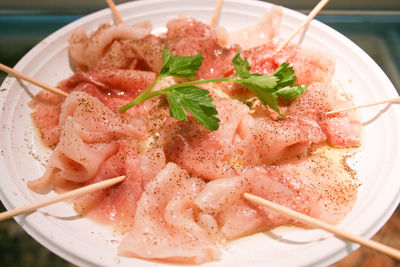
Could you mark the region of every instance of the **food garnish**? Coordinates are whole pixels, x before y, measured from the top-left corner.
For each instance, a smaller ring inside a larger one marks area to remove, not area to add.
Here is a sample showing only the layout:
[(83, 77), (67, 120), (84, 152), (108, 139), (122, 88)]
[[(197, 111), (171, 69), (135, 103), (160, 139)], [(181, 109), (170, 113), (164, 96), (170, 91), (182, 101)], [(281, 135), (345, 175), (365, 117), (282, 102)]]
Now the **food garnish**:
[(173, 85), (164, 89), (152, 92), (149, 92), (156, 84), (164, 78), (170, 76), (181, 78), (192, 79), (195, 77), (195, 73), (201, 65), (204, 58), (200, 53), (195, 56), (172, 56), (170, 51), (166, 48), (163, 49), (163, 65), (161, 70), (154, 82), (132, 101), (120, 109), (120, 112), (124, 112), (130, 108), (147, 100), (158, 95), (166, 95), (168, 101), (170, 106), (170, 116), (180, 121), (187, 120), (188, 115), (186, 110), (190, 112), (198, 122), (211, 131), (218, 130), (220, 120), (216, 116), (218, 112), (214, 104), (212, 103), (213, 99), (208, 96), (209, 91), (193, 85), (214, 82), (233, 82), (241, 84), (247, 88), (265, 105), (277, 112), (280, 116), (285, 117), (280, 111), (277, 103), (279, 97), (290, 99), (296, 98), (306, 90), (308, 86), (296, 84), (296, 77), (293, 69), (287, 62), (283, 63), (277, 68), (273, 74), (264, 76), (256, 73), (250, 73), (251, 68), (247, 58), (242, 59), (238, 51), (232, 61), (236, 72), (232, 77), (200, 80), (194, 80)]

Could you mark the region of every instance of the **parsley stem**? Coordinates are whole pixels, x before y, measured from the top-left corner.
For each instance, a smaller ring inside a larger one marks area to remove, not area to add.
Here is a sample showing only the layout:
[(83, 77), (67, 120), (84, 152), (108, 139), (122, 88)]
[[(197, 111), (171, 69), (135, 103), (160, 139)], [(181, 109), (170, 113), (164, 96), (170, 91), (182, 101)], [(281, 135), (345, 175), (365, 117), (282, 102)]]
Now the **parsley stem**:
[[(165, 76), (161, 75), (158, 75), (156, 79), (151, 83), (149, 87), (148, 87), (143, 91), (132, 101), (120, 108), (120, 112), (124, 112), (130, 108), (138, 104), (143, 102), (149, 98), (151, 98), (145, 96), (152, 93), (146, 93), (149, 91)], [(156, 95), (158, 95), (156, 94), (154, 95), (151, 96), (151, 97)]]
[(167, 90), (172, 90), (177, 88), (191, 86), (191, 85), (207, 83), (216, 82), (220, 82), (227, 81), (240, 83), (240, 80), (238, 80), (232, 77), (229, 77), (225, 78), (219, 78), (213, 79), (199, 80), (191, 81), (173, 85), (169, 87), (162, 90), (162, 91)]
[(148, 91), (152, 89), (164, 76), (160, 75), (159, 75), (151, 85), (142, 92), (132, 101), (127, 104), (121, 108), (120, 107), (120, 112), (124, 112), (130, 108), (145, 101), (146, 100), (157, 95), (163, 94), (164, 92), (175, 89), (192, 85), (199, 84), (214, 82), (219, 82), (228, 81), (240, 83), (240, 80), (235, 79), (234, 77), (222, 78), (211, 79), (201, 80), (191, 81), (173, 85), (164, 89), (157, 91), (148, 93)]

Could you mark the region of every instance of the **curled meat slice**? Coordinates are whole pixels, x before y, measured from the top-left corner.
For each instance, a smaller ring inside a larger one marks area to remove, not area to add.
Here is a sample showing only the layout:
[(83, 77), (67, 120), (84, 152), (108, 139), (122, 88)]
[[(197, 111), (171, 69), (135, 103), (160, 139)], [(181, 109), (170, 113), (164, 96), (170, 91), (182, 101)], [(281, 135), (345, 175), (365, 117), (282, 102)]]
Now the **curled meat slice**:
[(205, 183), (200, 179), (193, 177), (173, 163), (168, 163), (162, 171), (151, 181), (146, 185), (145, 190), (138, 202), (132, 230), (122, 241), (119, 248), (119, 254), (125, 256), (130, 256), (148, 259), (161, 259), (166, 261), (170, 261), (184, 263), (194, 263), (198, 264), (217, 259), (219, 252), (217, 248), (209, 239), (206, 231), (195, 222), (195, 217), (198, 210), (194, 204), (194, 200)]
[(118, 146), (115, 142), (107, 143), (101, 143), (89, 144), (85, 142), (80, 134), (82, 133), (81, 126), (74, 122), (73, 118), (69, 117), (66, 121), (62, 130), (61, 133), (60, 141), (51, 155), (44, 175), (38, 179), (28, 183), (29, 188), (34, 191), (40, 193), (46, 193), (50, 190), (52, 185), (59, 180), (66, 180), (79, 183), (92, 179), (105, 159), (117, 151)]
[(169, 160), (174, 162), (194, 174), (207, 179), (215, 179), (232, 176), (236, 173), (234, 168), (231, 163), (235, 150), (233, 143), (238, 126), (249, 111), (248, 107), (237, 100), (227, 99), (217, 99), (214, 101), (219, 112), (218, 117), (221, 121), (219, 129), (215, 131), (211, 132), (201, 125), (191, 116), (187, 122), (183, 122), (173, 121), (165, 126), (160, 134), (163, 136), (166, 149), (166, 155)]
[(330, 145), (338, 147), (358, 147), (361, 143), (362, 125), (357, 111), (352, 110), (329, 115), (324, 114), (329, 111), (351, 106), (352, 104), (352, 100), (350, 96), (334, 88), (330, 85), (321, 83), (317, 83), (310, 86), (307, 91), (295, 99), (288, 107), (285, 114), (302, 117), (308, 120), (316, 121), (320, 126), (322, 130), (327, 137), (327, 141)]
[(229, 42), (231, 45), (236, 44), (240, 45), (245, 50), (262, 45), (269, 44), (273, 44), (275, 40), (278, 35), (283, 13), (282, 8), (277, 6), (273, 6), (254, 26), (229, 33)]
[[(59, 88), (69, 93), (76, 91), (84, 92), (98, 99), (112, 111), (119, 114), (119, 109), (130, 101), (152, 82), (155, 78), (155, 73), (146, 71), (128, 70), (105, 70), (100, 72), (80, 73), (75, 74), (58, 84)], [(32, 117), (34, 124), (39, 130), (42, 141), (46, 146), (54, 148), (58, 143), (60, 136), (60, 131), (59, 124), (61, 108), (65, 98), (46, 91), (40, 91), (28, 105), (33, 109)], [(149, 101), (142, 105), (132, 108), (121, 116), (126, 118), (132, 126), (128, 128), (136, 128), (144, 139), (146, 128), (152, 130), (154, 123), (158, 125), (161, 123), (155, 123), (153, 117), (160, 118), (155, 114), (149, 114), (153, 109), (162, 110), (162, 107), (167, 106), (158, 98)], [(93, 112), (99, 112), (98, 107), (103, 105), (99, 102)], [(107, 114), (111, 113), (108, 110)]]
[(100, 99), (103, 103), (107, 104), (107, 100), (114, 98), (112, 97), (126, 98), (131, 99), (135, 97), (143, 90), (149, 86), (156, 78), (156, 74), (152, 72), (133, 70), (101, 70), (103, 71), (85, 73), (79, 72), (73, 75), (59, 84), (59, 87), (68, 92), (75, 90), (77, 86), (83, 83), (89, 83), (95, 86), (100, 92), (87, 92), (90, 93), (94, 93), (96, 97)]
[[(97, 70), (103, 66), (105, 62), (102, 62), (104, 56), (108, 56), (116, 55), (119, 59), (120, 54), (111, 50), (111, 54), (106, 55), (107, 49), (111, 46), (115, 40), (132, 40), (141, 39), (151, 34), (152, 26), (150, 22), (144, 22), (132, 26), (124, 23), (116, 25), (104, 24), (100, 25), (96, 32), (92, 34), (89, 38), (84, 30), (80, 28), (76, 29), (71, 36), (69, 42), (69, 53), (71, 64), (76, 70), (80, 71)], [(118, 49), (113, 47), (114, 51)]]
[(259, 165), (270, 163), (290, 157), (306, 154), (313, 144), (322, 143), (326, 137), (316, 122), (302, 118), (292, 117), (275, 121), (268, 118), (258, 118), (251, 116), (249, 108), (244, 104), (235, 99), (218, 99), (214, 101), (219, 112), (218, 117), (221, 121), (219, 129), (211, 133), (191, 117), (187, 122), (181, 122), (173, 121), (165, 126), (161, 132), (159, 142), (165, 143), (167, 159), (174, 162), (194, 174), (210, 180), (234, 176), (242, 166)]
[(44, 191), (49, 190), (54, 181), (61, 180), (65, 180), (80, 183), (88, 181), (94, 177), (103, 161), (114, 153), (118, 148), (117, 140), (119, 139), (137, 135), (136, 129), (130, 125), (126, 124), (114, 113), (105, 106), (97, 99), (83, 92), (72, 92), (67, 98), (62, 108), (59, 122), (61, 131), (60, 140), (57, 145), (51, 156), (45, 173), (42, 178), (29, 183), (30, 188), (35, 191)]
[(250, 203), (243, 198), (242, 194), (247, 191), (276, 203), (331, 223), (337, 223), (345, 217), (353, 206), (356, 199), (356, 193), (358, 185), (352, 178), (352, 174), (341, 167), (337, 159), (324, 152), (306, 158), (293, 160), (277, 165), (271, 165), (267, 167), (251, 167), (246, 169), (238, 176), (220, 179), (208, 182), (195, 200), (195, 204), (200, 208), (202, 213), (210, 216), (215, 220), (209, 219), (203, 224), (207, 225), (206, 229), (212, 229), (218, 224), (219, 238), (231, 239), (263, 229), (296, 222), (284, 216), (271, 211), (266, 208)]
[(293, 68), (295, 72), (297, 79), (297, 84), (306, 84), (308, 85), (313, 83), (320, 82), (326, 83), (330, 82), (335, 70), (335, 61), (332, 54), (331, 56), (327, 51), (322, 51), (311, 48), (304, 48), (293, 44), (286, 47), (274, 56), (275, 62), (279, 65), (285, 62), (289, 62)]
[(60, 129), (63, 129), (66, 122), (70, 117), (73, 117), (75, 123), (82, 126), (79, 130), (79, 132), (85, 142), (89, 143), (102, 142), (107, 142), (128, 136), (133, 137), (140, 137), (140, 132), (133, 126), (124, 122), (121, 116), (113, 112), (102, 104), (99, 100), (83, 92), (75, 91), (70, 94), (65, 101), (62, 106), (60, 114), (59, 125)]
[(143, 39), (133, 40), (127, 40), (121, 41), (123, 47), (122, 52), (126, 55), (127, 51), (133, 52), (135, 56), (134, 57), (136, 61), (132, 62), (136, 65), (131, 64), (129, 68), (134, 69), (139, 69), (150, 70), (159, 73), (161, 70), (163, 62), (162, 61), (162, 52), (165, 46), (165, 39), (152, 35)]
[(317, 123), (313, 121), (295, 117), (289, 117), (285, 119), (278, 120), (274, 120), (266, 118), (253, 118), (250, 116), (242, 120), (238, 128), (236, 138), (234, 143), (240, 160), (243, 165), (260, 165), (275, 162), (283, 159), (306, 154), (313, 144), (322, 143), (326, 137)]
[(290, 63), (294, 70), (297, 78), (297, 83), (302, 85), (305, 84), (309, 85), (313, 83), (322, 82), (327, 83), (331, 81), (335, 68), (335, 62), (332, 56), (325, 52), (324, 52), (309, 48), (303, 48), (298, 45), (294, 44), (287, 45), (287, 46), (276, 54), (274, 50), (276, 45), (269, 44), (265, 44), (244, 51), (242, 55), (247, 57), (251, 66), (251, 72), (267, 75), (272, 74), (279, 65), (285, 62)]
[(198, 78), (202, 78), (207, 79), (224, 77), (230, 74), (233, 70), (232, 60), (239, 47), (227, 48), (221, 46), (218, 41), (214, 29), (208, 25), (188, 17), (180, 17), (180, 18), (169, 21), (167, 25), (168, 30), (166, 38), (167, 38), (167, 46), (172, 52), (174, 56), (193, 56), (202, 53), (204, 59), (197, 73)]
[(145, 186), (148, 182), (152, 180), (165, 165), (165, 157), (163, 151), (158, 149), (154, 149), (144, 153), (138, 154), (134, 143), (125, 140), (119, 143), (119, 151), (104, 161), (94, 179), (90, 180), (88, 183), (95, 183), (107, 179), (123, 175), (127, 176), (124, 182), (110, 188), (93, 192), (74, 199), (74, 207), (80, 215), (87, 216), (92, 219), (101, 223), (112, 225), (122, 232), (127, 232), (132, 228), (133, 220), (136, 210), (136, 204), (141, 196)]
[(207, 183), (205, 187), (196, 199), (195, 204), (200, 208), (203, 213), (211, 215), (216, 219), (223, 238), (230, 239), (253, 232), (262, 227), (271, 227), (291, 222), (288, 218), (261, 207), (255, 206), (245, 200), (241, 195), (245, 192), (252, 193), (290, 208), (306, 212), (308, 208), (308, 203), (302, 203), (301, 197), (295, 189), (280, 181), (275, 180), (265, 169), (258, 167), (253, 167), (246, 170), (238, 176), (215, 180)]
[(44, 90), (42, 90), (35, 96), (29, 104), (29, 107), (33, 109), (31, 116), (33, 123), (38, 130), (40, 134), (41, 139), (44, 145), (48, 147), (54, 148), (58, 142), (60, 137), (59, 124), (59, 114), (61, 109), (61, 105), (64, 101), (64, 97)]

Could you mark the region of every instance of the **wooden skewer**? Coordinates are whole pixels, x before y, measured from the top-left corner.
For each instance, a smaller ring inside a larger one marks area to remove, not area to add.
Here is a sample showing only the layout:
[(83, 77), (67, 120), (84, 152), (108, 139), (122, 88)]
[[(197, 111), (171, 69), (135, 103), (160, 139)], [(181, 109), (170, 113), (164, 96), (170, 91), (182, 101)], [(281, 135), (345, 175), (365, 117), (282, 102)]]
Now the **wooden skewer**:
[(109, 179), (93, 184), (74, 190), (46, 199), (40, 201), (23, 207), (0, 213), (0, 221), (22, 214), (31, 212), (45, 206), (68, 199), (81, 195), (85, 194), (101, 189), (108, 187), (121, 182), (125, 179), (125, 176), (120, 176), (115, 178)]
[(68, 93), (46, 84), (28, 76), (9, 67), (5, 65), (0, 63), (0, 70), (2, 70), (7, 73), (16, 77), (22, 79), (38, 86), (48, 91), (64, 96), (68, 96)]
[(244, 197), (248, 200), (252, 202), (266, 207), (276, 212), (284, 215), (303, 223), (311, 226), (315, 228), (319, 228), (332, 233), (339, 237), (343, 239), (349, 240), (354, 242), (365, 246), (400, 260), (400, 250), (395, 249), (375, 241), (367, 239), (357, 235), (347, 232), (336, 227), (331, 224), (322, 221), (290, 209), (267, 200), (262, 198), (248, 193), (244, 193)]
[(332, 111), (326, 112), (326, 115), (328, 115), (344, 111), (347, 111), (362, 108), (367, 107), (384, 104), (388, 104), (400, 101), (400, 97), (392, 99), (376, 102), (372, 103), (363, 105), (355, 106), (353, 106), (336, 110)]
[(215, 11), (214, 12), (210, 25), (211, 27), (215, 27), (217, 21), (220, 14), (221, 9), (223, 2), (223, 0), (218, 0)]
[(289, 38), (278, 47), (275, 51), (276, 52), (278, 52), (288, 44), (302, 29), (308, 25), (319, 12), (329, 1), (330, 0), (321, 0), (314, 8), (309, 14), (306, 20), (291, 34)]
[(123, 21), (122, 17), (116, 8), (115, 4), (113, 0), (106, 0), (107, 4), (108, 4), (112, 11), (112, 12), (117, 19), (120, 24), (124, 23), (124, 19)]

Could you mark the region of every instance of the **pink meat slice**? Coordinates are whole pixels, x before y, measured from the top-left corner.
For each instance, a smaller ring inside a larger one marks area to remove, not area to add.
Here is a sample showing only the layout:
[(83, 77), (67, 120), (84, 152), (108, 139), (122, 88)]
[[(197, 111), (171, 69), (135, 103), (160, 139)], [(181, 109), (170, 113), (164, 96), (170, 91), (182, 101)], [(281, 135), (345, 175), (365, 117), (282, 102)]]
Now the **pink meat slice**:
[(304, 84), (308, 85), (319, 82), (323, 82), (326, 83), (330, 81), (335, 69), (335, 62), (332, 56), (331, 56), (325, 52), (309, 48), (303, 48), (298, 45), (292, 44), (288, 45), (276, 54), (274, 50), (276, 46), (272, 44), (266, 44), (243, 51), (243, 55), (247, 57), (251, 66), (251, 72), (267, 75), (272, 74), (279, 65), (285, 62), (290, 63), (294, 70), (297, 78), (297, 83), (302, 85)]
[(180, 18), (169, 21), (167, 25), (168, 30), (166, 38), (167, 38), (167, 46), (175, 56), (193, 56), (202, 53), (204, 60), (197, 73), (198, 78), (202, 78), (207, 79), (225, 77), (233, 71), (232, 59), (239, 47), (228, 48), (222, 47), (218, 42), (214, 29), (208, 25), (188, 17), (182, 17)]
[(136, 40), (125, 40), (121, 41), (121, 50), (122, 54), (126, 56), (127, 51), (131, 51), (134, 55), (134, 61), (131, 62), (129, 68), (141, 70), (141, 69), (153, 71), (159, 73), (161, 69), (163, 64), (162, 59), (162, 52), (165, 46), (166, 46), (166, 42), (164, 38), (152, 35), (145, 38)]
[[(263, 229), (296, 222), (282, 215), (273, 212), (267, 209), (253, 204), (245, 200), (242, 195), (247, 192), (257, 195), (276, 203), (331, 223), (338, 223), (350, 211), (354, 204), (358, 185), (355, 181), (345, 178), (350, 175), (326, 158), (318, 154), (304, 160), (294, 160), (283, 164), (264, 167), (251, 167), (245, 170), (238, 176), (209, 181), (194, 202), (201, 210), (202, 214), (207, 214), (215, 219), (216, 223), (212, 220), (208, 219), (210, 226), (205, 229), (211, 229), (214, 225), (219, 225), (220, 238), (230, 239), (235, 238)], [(315, 173), (322, 174), (319, 176)]]
[(74, 199), (74, 206), (78, 213), (101, 223), (111, 225), (121, 232), (128, 232), (132, 228), (133, 220), (136, 210), (136, 204), (141, 196), (145, 186), (148, 182), (152, 180), (165, 165), (165, 157), (163, 151), (158, 149), (154, 149), (144, 153), (138, 154), (136, 148), (136, 144), (126, 141), (119, 142), (119, 148), (118, 152), (107, 159), (101, 166), (95, 178), (87, 183), (95, 183), (107, 179), (123, 175), (127, 176), (124, 182), (113, 187), (91, 193)]
[(97, 92), (95, 96), (99, 98), (103, 103), (107, 104), (108, 100), (116, 97), (124, 99), (125, 98), (132, 99), (136, 97), (141, 91), (145, 89), (155, 80), (156, 76), (154, 72), (134, 70), (101, 70), (103, 71), (85, 73), (81, 72), (76, 73), (66, 80), (62, 81), (59, 85), (64, 91), (73, 91), (76, 87), (82, 83), (89, 83), (96, 86), (100, 92)]
[(215, 180), (207, 183), (205, 187), (196, 199), (195, 204), (200, 208), (203, 213), (213, 215), (218, 224), (220, 232), (222, 236), (220, 238), (230, 239), (253, 232), (262, 227), (270, 227), (288, 223), (292, 221), (285, 217), (261, 207), (255, 206), (243, 199), (242, 194), (246, 192), (252, 193), (274, 202), (302, 212), (307, 212), (308, 205), (303, 203), (296, 189), (290, 187), (283, 182), (276, 180), (268, 174), (267, 170), (260, 167), (253, 167), (246, 170), (238, 176)]
[[(72, 34), (69, 41), (69, 54), (72, 66), (78, 71), (96, 71), (104, 67), (104, 61), (109, 62), (108, 57), (116, 56), (118, 63), (113, 63), (119, 66), (120, 64), (124, 65), (127, 58), (121, 57), (120, 51), (113, 44), (115, 40), (132, 40), (141, 39), (151, 34), (152, 26), (150, 22), (143, 22), (135, 25), (130, 25), (126, 23), (116, 24), (118, 25), (103, 24), (89, 37), (82, 28), (77, 28)], [(108, 48), (111, 47), (111, 53), (107, 54)]]
[(357, 189), (360, 183), (354, 177), (353, 171), (349, 170), (347, 166), (343, 166), (343, 162), (344, 158), (340, 159), (328, 156), (323, 153), (308, 156), (306, 159), (292, 159), (284, 164), (268, 166), (267, 170), (270, 176), (279, 181), (287, 183), (290, 186), (299, 190), (301, 195), (301, 201), (310, 205), (309, 215), (334, 224), (339, 223), (352, 209), (357, 197)]
[(195, 217), (198, 209), (194, 204), (194, 200), (205, 184), (201, 179), (193, 177), (174, 163), (168, 163), (163, 170), (161, 170), (157, 176), (145, 186), (145, 190), (138, 202), (132, 230), (122, 241), (119, 248), (119, 254), (123, 256), (128, 256), (146, 259), (155, 259), (183, 263), (193, 263), (198, 264), (218, 259), (219, 253), (218, 249), (209, 239), (206, 231), (195, 222)]
[(82, 92), (73, 92), (67, 98), (62, 107), (60, 119), (60, 140), (57, 145), (50, 158), (44, 175), (39, 179), (29, 183), (29, 187), (35, 191), (48, 191), (53, 183), (58, 180), (65, 180), (78, 183), (82, 183), (92, 179), (97, 172), (100, 166), (106, 159), (117, 151), (118, 147), (117, 140), (121, 138), (126, 138), (130, 135), (134, 137), (138, 134), (130, 125), (124, 124), (119, 117), (105, 106), (96, 98)]
[(278, 36), (282, 18), (283, 12), (281, 7), (277, 6), (273, 6), (257, 23), (257, 24), (247, 28), (242, 29), (229, 33), (229, 42), (231, 45), (235, 44), (239, 45), (245, 50), (262, 45), (269, 44), (273, 44)]
[(305, 119), (315, 121), (319, 124), (322, 130), (327, 137), (327, 141), (330, 145), (338, 147), (358, 147), (361, 143), (362, 125), (358, 114), (355, 110), (343, 112), (330, 115), (326, 115), (325, 113), (332, 110), (336, 110), (342, 108), (352, 106), (352, 101), (351, 97), (345, 94), (339, 95), (338, 90), (329, 85), (321, 83), (317, 83), (310, 86), (307, 91), (294, 100), (288, 108), (286, 112), (289, 115), (293, 115), (305, 118)]
[(134, 126), (125, 122), (122, 116), (114, 112), (105, 106), (98, 99), (80, 91), (73, 91), (66, 99), (62, 106), (59, 121), (59, 126), (62, 130), (67, 119), (73, 117), (75, 123), (82, 126), (79, 132), (85, 142), (89, 143), (104, 142), (108, 142), (111, 140), (116, 140), (126, 136), (140, 138), (141, 134)]
[[(130, 70), (105, 70), (100, 72), (80, 73), (76, 73), (69, 78), (59, 83), (58, 87), (64, 91), (71, 93), (75, 91), (85, 92), (98, 99), (115, 113), (119, 113), (119, 109), (133, 99), (155, 79), (155, 73), (146, 71)], [(65, 98), (48, 92), (42, 91), (32, 99), (29, 105), (33, 109), (32, 118), (35, 125), (39, 131), (43, 142), (46, 146), (55, 147), (59, 140), (60, 136), (59, 122), (62, 103), (64, 102)], [(168, 105), (158, 98), (139, 106), (132, 108), (121, 116), (125, 117), (136, 131), (141, 133), (142, 137), (145, 138), (146, 129), (151, 129), (155, 124), (159, 125), (160, 122), (155, 123), (154, 120), (161, 120), (157, 114), (150, 114), (153, 109), (161, 110)]]
[(119, 109), (131, 101), (143, 90), (148, 87), (155, 78), (155, 73), (147, 71), (129, 70), (104, 70), (99, 72), (77, 73), (59, 85), (66, 90), (76, 90), (86, 92), (96, 97), (112, 111), (122, 117), (125, 122), (135, 129), (141, 136), (137, 135), (136, 138), (144, 140), (156, 132), (165, 122), (169, 113), (168, 102), (162, 96), (153, 98), (139, 105), (134, 106), (124, 113), (120, 113)]
[(195, 175), (208, 179), (215, 179), (232, 176), (236, 173), (231, 162), (235, 149), (233, 143), (238, 126), (249, 111), (248, 107), (237, 100), (227, 99), (217, 99), (213, 102), (216, 104), (219, 113), (218, 117), (221, 121), (219, 129), (215, 131), (211, 132), (201, 125), (191, 116), (187, 122), (183, 122), (173, 121), (168, 125), (164, 127), (161, 133), (166, 140), (162, 141), (166, 144), (166, 155), (168, 160), (174, 162)]
[(237, 130), (237, 134), (234, 145), (237, 149), (241, 163), (245, 165), (259, 165), (276, 162), (276, 161), (292, 157), (306, 154), (313, 144), (321, 143), (327, 139), (319, 126), (315, 121), (307, 120), (297, 117), (290, 117), (283, 119), (275, 120), (267, 118), (253, 118), (249, 116), (242, 120)]
[(30, 114), (34, 125), (38, 130), (42, 141), (45, 146), (53, 148), (57, 145), (60, 137), (60, 131), (58, 126), (59, 122), (59, 114), (61, 109), (61, 105), (65, 98), (65, 97), (46, 91), (42, 90), (35, 96), (29, 104), (29, 107), (34, 111)]
[(211, 180), (234, 176), (241, 167), (238, 166), (262, 165), (294, 156), (303, 155), (307, 153), (313, 145), (324, 142), (326, 138), (320, 127), (316, 122), (297, 117), (275, 120), (267, 118), (259, 118), (251, 116), (249, 108), (241, 102), (231, 99), (215, 99), (215, 103), (219, 112), (218, 116), (221, 120), (220, 129), (210, 132), (192, 118), (185, 122), (174, 121), (163, 128), (161, 135), (164, 139), (159, 140), (165, 143), (167, 159), (176, 163), (190, 172), (207, 180)]
[(104, 161), (108, 157), (115, 153), (118, 147), (118, 146), (115, 142), (103, 143), (97, 143), (89, 144), (84, 141), (80, 135), (81, 131), (81, 126), (74, 122), (73, 117), (68, 117), (61, 132), (60, 140), (52, 154), (46, 167), (46, 171), (42, 177), (28, 183), (30, 189), (38, 193), (46, 193), (51, 190), (54, 183), (58, 180), (66, 180), (78, 183), (82, 183), (93, 178)]

